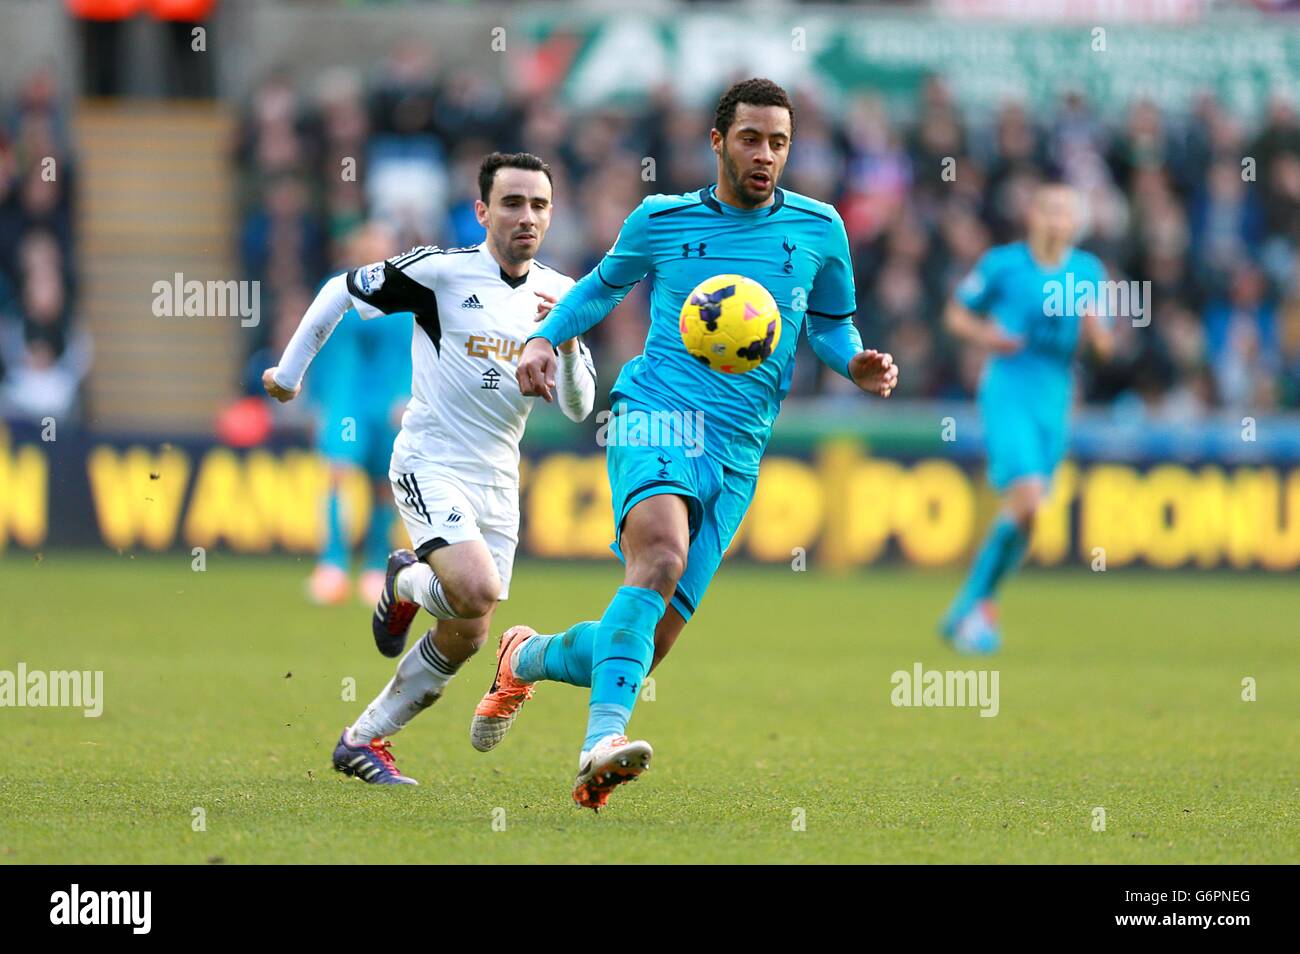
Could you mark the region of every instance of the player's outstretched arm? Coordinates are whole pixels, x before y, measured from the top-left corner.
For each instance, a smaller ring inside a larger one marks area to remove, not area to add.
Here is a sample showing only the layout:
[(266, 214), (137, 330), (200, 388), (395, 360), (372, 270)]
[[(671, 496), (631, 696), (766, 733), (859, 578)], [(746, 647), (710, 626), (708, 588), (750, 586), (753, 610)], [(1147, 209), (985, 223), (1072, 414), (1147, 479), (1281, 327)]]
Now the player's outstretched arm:
[(310, 363), (330, 336), (340, 320), (351, 306), (351, 300), (344, 275), (337, 275), (326, 282), (308, 309), (287, 346), (278, 365), (263, 372), (262, 382), (267, 394), (281, 402), (291, 401), (300, 393), (302, 380)]
[(815, 354), (829, 367), (850, 380), (866, 393), (889, 397), (897, 383), (898, 371), (891, 355), (862, 347), (861, 338), (850, 316), (829, 316), (808, 312), (808, 335)]
[(864, 392), (889, 397), (897, 383), (898, 369), (890, 355), (863, 349), (861, 337), (852, 319), (856, 309), (856, 296), (848, 237), (843, 222), (838, 213), (830, 208), (829, 225), (824, 237), (825, 257), (808, 295), (806, 315), (809, 342), (819, 359), (838, 374), (851, 380)]
[(540, 396), (549, 402), (553, 400), (556, 366), (553, 347), (578, 337), (603, 320), (626, 296), (630, 289), (648, 274), (652, 266), (649, 251), (648, 232), (649, 210), (646, 200), (628, 216), (613, 246), (594, 269), (567, 291), (526, 343), (517, 370), (517, 380), (524, 396)]
[(626, 296), (627, 288), (612, 288), (598, 277), (598, 268), (578, 282), (551, 308), (536, 332), (526, 341), (516, 372), (521, 393), (526, 396), (539, 396), (548, 402), (553, 402), (557, 368), (555, 347), (566, 348), (581, 334), (599, 322)]

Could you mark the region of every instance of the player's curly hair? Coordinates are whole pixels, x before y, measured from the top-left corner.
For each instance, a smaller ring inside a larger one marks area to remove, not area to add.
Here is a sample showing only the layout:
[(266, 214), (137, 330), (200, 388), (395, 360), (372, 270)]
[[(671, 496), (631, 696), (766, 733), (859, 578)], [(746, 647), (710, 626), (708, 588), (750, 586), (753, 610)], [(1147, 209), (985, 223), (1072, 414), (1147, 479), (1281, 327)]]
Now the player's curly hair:
[(792, 134), (795, 120), (793, 107), (785, 90), (773, 81), (763, 78), (751, 78), (733, 84), (719, 99), (715, 112), (714, 127), (725, 137), (734, 120), (737, 106), (741, 103), (756, 106), (774, 106), (785, 108), (790, 114)]
[(478, 182), (482, 201), (487, 204), (496, 173), (502, 168), (516, 168), (531, 171), (542, 171), (553, 185), (552, 168), (540, 158), (530, 153), (510, 153), (494, 152), (484, 157), (479, 169)]

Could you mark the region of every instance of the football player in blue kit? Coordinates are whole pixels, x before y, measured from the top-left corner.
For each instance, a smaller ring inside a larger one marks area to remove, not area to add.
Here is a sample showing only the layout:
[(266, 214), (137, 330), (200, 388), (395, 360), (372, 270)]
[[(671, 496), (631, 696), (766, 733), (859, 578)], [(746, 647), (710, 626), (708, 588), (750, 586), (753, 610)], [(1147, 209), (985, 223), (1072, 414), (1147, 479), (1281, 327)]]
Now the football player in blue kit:
[[(818, 359), (871, 395), (890, 396), (899, 374), (890, 355), (864, 349), (852, 319), (857, 307), (847, 234), (833, 206), (777, 187), (793, 141), (794, 117), (786, 92), (770, 80), (752, 79), (735, 84), (720, 98), (710, 136), (718, 168), (717, 182), (686, 194), (649, 196), (628, 216), (611, 250), (559, 302), (526, 345), (517, 370), (521, 391), (550, 400), (555, 371), (554, 346), (598, 324), (640, 280), (650, 281), (650, 324), (643, 353), (625, 365), (611, 392), (610, 433), (620, 433), (619, 415), (685, 414), (703, 422), (703, 448), (608, 442), (607, 463), (614, 508), (615, 551), (625, 564), (625, 579), (600, 619), (577, 623), (561, 634), (545, 635), (519, 625), (502, 634), (495, 681), (476, 711), (470, 738), (479, 750), (491, 749), (503, 737), (539, 680), (554, 680), (591, 688), (588, 723), (573, 793), (576, 804), (599, 810), (617, 785), (635, 778), (650, 764), (651, 746), (624, 734), (643, 681), (658, 654), (666, 652), (698, 607), (752, 499), (762, 455), (791, 379), (799, 331), (805, 328)], [(685, 350), (678, 325), (681, 308), (695, 285), (718, 274), (741, 274), (763, 284), (780, 307), (782, 330), (770, 356), (746, 374), (713, 371)]]

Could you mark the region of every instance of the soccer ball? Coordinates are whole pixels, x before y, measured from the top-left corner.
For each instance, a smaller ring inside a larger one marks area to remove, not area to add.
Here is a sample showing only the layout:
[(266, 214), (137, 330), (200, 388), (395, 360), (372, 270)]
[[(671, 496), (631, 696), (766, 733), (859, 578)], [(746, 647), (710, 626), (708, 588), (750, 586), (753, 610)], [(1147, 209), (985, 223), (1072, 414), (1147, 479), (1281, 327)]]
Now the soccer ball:
[(679, 327), (686, 350), (709, 368), (723, 373), (738, 374), (753, 370), (772, 354), (779, 341), (782, 317), (772, 296), (760, 283), (741, 275), (725, 274), (706, 279), (692, 290), (680, 312)]

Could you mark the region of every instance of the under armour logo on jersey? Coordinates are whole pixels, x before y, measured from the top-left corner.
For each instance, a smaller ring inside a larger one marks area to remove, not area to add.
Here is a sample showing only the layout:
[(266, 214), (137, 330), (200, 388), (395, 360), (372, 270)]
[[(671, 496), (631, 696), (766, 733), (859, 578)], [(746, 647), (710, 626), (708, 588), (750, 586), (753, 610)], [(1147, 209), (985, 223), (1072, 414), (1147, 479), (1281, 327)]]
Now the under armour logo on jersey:
[(638, 683), (627, 679), (625, 676), (619, 676), (617, 682), (617, 687), (628, 687), (634, 695), (638, 687)]
[(480, 309), (483, 307), (476, 294), (472, 294), (462, 302), (461, 308)]
[(784, 238), (782, 245), (784, 251), (786, 252), (787, 258), (783, 266), (783, 271), (788, 274), (793, 271), (793, 266), (791, 260), (792, 253), (797, 249), (797, 245), (790, 244), (788, 238)]
[(464, 515), (457, 507), (453, 507), (447, 517), (444, 523), (453, 524), (458, 523)]
[(706, 243), (701, 242), (693, 249), (690, 243), (682, 243), (683, 250), (682, 257), (689, 258), (692, 251), (695, 251), (702, 259), (705, 255)]

